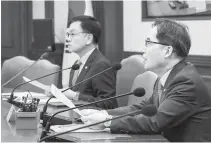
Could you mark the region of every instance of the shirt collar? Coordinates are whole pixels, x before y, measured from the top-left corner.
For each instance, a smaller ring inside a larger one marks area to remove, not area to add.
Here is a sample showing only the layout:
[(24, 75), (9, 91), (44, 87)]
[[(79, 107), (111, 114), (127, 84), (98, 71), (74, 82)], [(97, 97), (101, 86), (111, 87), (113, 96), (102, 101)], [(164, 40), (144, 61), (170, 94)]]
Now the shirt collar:
[(88, 52), (82, 57), (80, 59), (81, 63), (84, 64), (85, 64), (87, 60), (92, 53), (95, 49), (94, 47), (93, 49)]
[(162, 86), (164, 87), (166, 81), (172, 69), (168, 70), (161, 78), (160, 81)]

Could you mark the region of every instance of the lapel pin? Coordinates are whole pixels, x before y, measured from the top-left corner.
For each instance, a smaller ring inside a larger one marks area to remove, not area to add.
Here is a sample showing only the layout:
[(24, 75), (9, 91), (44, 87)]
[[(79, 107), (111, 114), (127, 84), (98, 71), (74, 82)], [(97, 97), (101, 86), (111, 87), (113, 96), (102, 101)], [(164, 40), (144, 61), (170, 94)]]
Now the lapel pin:
[(85, 69), (88, 69), (87, 65), (86, 67), (85, 65)]

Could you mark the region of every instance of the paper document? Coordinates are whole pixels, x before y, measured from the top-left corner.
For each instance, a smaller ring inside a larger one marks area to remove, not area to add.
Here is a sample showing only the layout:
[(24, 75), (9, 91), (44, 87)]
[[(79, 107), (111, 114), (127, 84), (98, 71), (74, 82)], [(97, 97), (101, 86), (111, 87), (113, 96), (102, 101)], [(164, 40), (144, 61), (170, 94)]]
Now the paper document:
[[(55, 125), (51, 126), (51, 128), (49, 129), (53, 130), (53, 131), (58, 133), (59, 132), (63, 132), (74, 129), (85, 126), (87, 124), (69, 124), (67, 125)], [(85, 128), (74, 131), (72, 132), (108, 132), (111, 131), (107, 128), (102, 130), (97, 130), (91, 129), (88, 127), (86, 128)]]
[[(43, 84), (35, 80), (36, 81), (32, 81), (26, 77), (23, 76), (23, 79), (27, 82), (28, 82), (33, 85), (46, 91), (47, 90), (48, 91), (49, 90), (49, 86)], [(30, 81), (32, 82), (29, 82)]]
[[(75, 108), (75, 106), (70, 99), (67, 98), (56, 86), (52, 84), (51, 87), (51, 93), (59, 100), (64, 104), (70, 108)], [(80, 115), (82, 117), (83, 116), (78, 108), (72, 110), (74, 111)]]

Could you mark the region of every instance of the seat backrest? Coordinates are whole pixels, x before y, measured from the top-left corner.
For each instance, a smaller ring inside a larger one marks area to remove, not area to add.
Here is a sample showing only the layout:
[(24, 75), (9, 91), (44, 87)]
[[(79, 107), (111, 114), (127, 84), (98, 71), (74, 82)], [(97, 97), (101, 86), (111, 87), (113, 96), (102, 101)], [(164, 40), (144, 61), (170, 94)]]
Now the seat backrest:
[[(33, 79), (50, 74), (59, 70), (60, 70), (60, 67), (57, 65), (53, 64), (49, 61), (45, 59), (41, 60), (25, 72), (24, 76), (30, 79)], [(45, 77), (38, 80), (36, 80), (46, 85), (48, 85), (55, 84), (53, 85), (57, 86), (58, 82), (59, 73), (58, 73)], [(29, 90), (35, 92), (43, 92), (43, 90), (34, 86), (29, 84), (26, 84), (21, 87), (23, 89)]]
[(210, 97), (211, 99), (211, 76), (202, 76), (203, 79), (208, 89)]
[[(22, 77), (24, 76), (30, 79), (33, 79), (49, 74), (59, 70), (61, 68), (57, 65), (55, 65), (50, 62), (49, 61), (44, 59), (45, 60), (41, 60), (24, 72), (17, 77), (5, 86), (5, 87), (9, 88), (13, 88), (20, 84), (20, 83), (25, 82)], [(34, 61), (22, 56), (17, 56), (7, 60), (3, 63), (2, 70), (2, 84), (4, 83), (14, 76), (27, 67), (33, 64), (36, 61)], [(41, 83), (49, 85), (53, 84), (57, 85), (58, 78), (58, 74), (54, 74), (52, 75), (39, 80)], [(28, 90), (34, 92), (42, 92), (44, 91), (34, 86), (29, 84), (26, 84), (19, 87), (21, 89)]]
[(135, 90), (136, 88), (141, 87), (145, 89), (145, 95), (141, 97), (137, 97), (133, 95), (130, 95), (128, 101), (128, 105), (137, 104), (139, 103), (144, 99), (151, 96), (153, 94), (153, 90), (155, 82), (156, 82), (157, 76), (155, 73), (148, 71), (147, 71), (142, 74), (138, 75), (135, 79), (132, 86), (131, 91)]
[[(133, 55), (121, 61), (122, 67), (117, 73), (116, 86), (116, 95), (118, 95), (126, 93), (131, 91), (131, 89), (133, 81), (137, 75), (141, 74), (141, 73), (145, 72), (142, 61), (142, 57), (139, 55)], [(128, 96), (124, 96), (124, 97), (117, 98), (118, 105), (119, 107), (123, 106), (127, 106), (128, 102)]]
[[(13, 77), (24, 69), (34, 63), (33, 62), (33, 61), (23, 56), (18, 56), (5, 60), (2, 66), (1, 81), (2, 86), (5, 83)], [(15, 78), (10, 82), (3, 87), (12, 88), (16, 87), (19, 84), (23, 82), (23, 78), (21, 77), (26, 73), (24, 72)]]

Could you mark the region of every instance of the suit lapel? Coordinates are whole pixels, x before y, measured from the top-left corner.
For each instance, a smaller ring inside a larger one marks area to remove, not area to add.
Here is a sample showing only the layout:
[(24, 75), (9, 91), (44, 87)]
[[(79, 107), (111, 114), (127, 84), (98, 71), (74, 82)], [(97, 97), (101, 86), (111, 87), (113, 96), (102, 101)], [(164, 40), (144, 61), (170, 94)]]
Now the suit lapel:
[(184, 60), (180, 62), (174, 66), (169, 75), (165, 83), (163, 93), (162, 91), (161, 102), (165, 99), (166, 93), (165, 95), (166, 90), (173, 79), (186, 65), (187, 67), (187, 62), (186, 64), (185, 60)]
[(165, 83), (164, 88), (164, 89), (168, 89), (167, 88), (169, 84), (178, 73), (186, 66), (187, 66), (187, 62), (186, 64), (185, 60), (184, 60), (180, 62), (174, 66), (169, 75)]
[(84, 66), (83, 65), (83, 69), (82, 69), (80, 74), (78, 78), (77, 79), (76, 83), (80, 82), (80, 81), (84, 80), (84, 78), (89, 70), (91, 66), (93, 61), (94, 61), (95, 58), (98, 53), (98, 51), (96, 48), (89, 57), (86, 62)]

